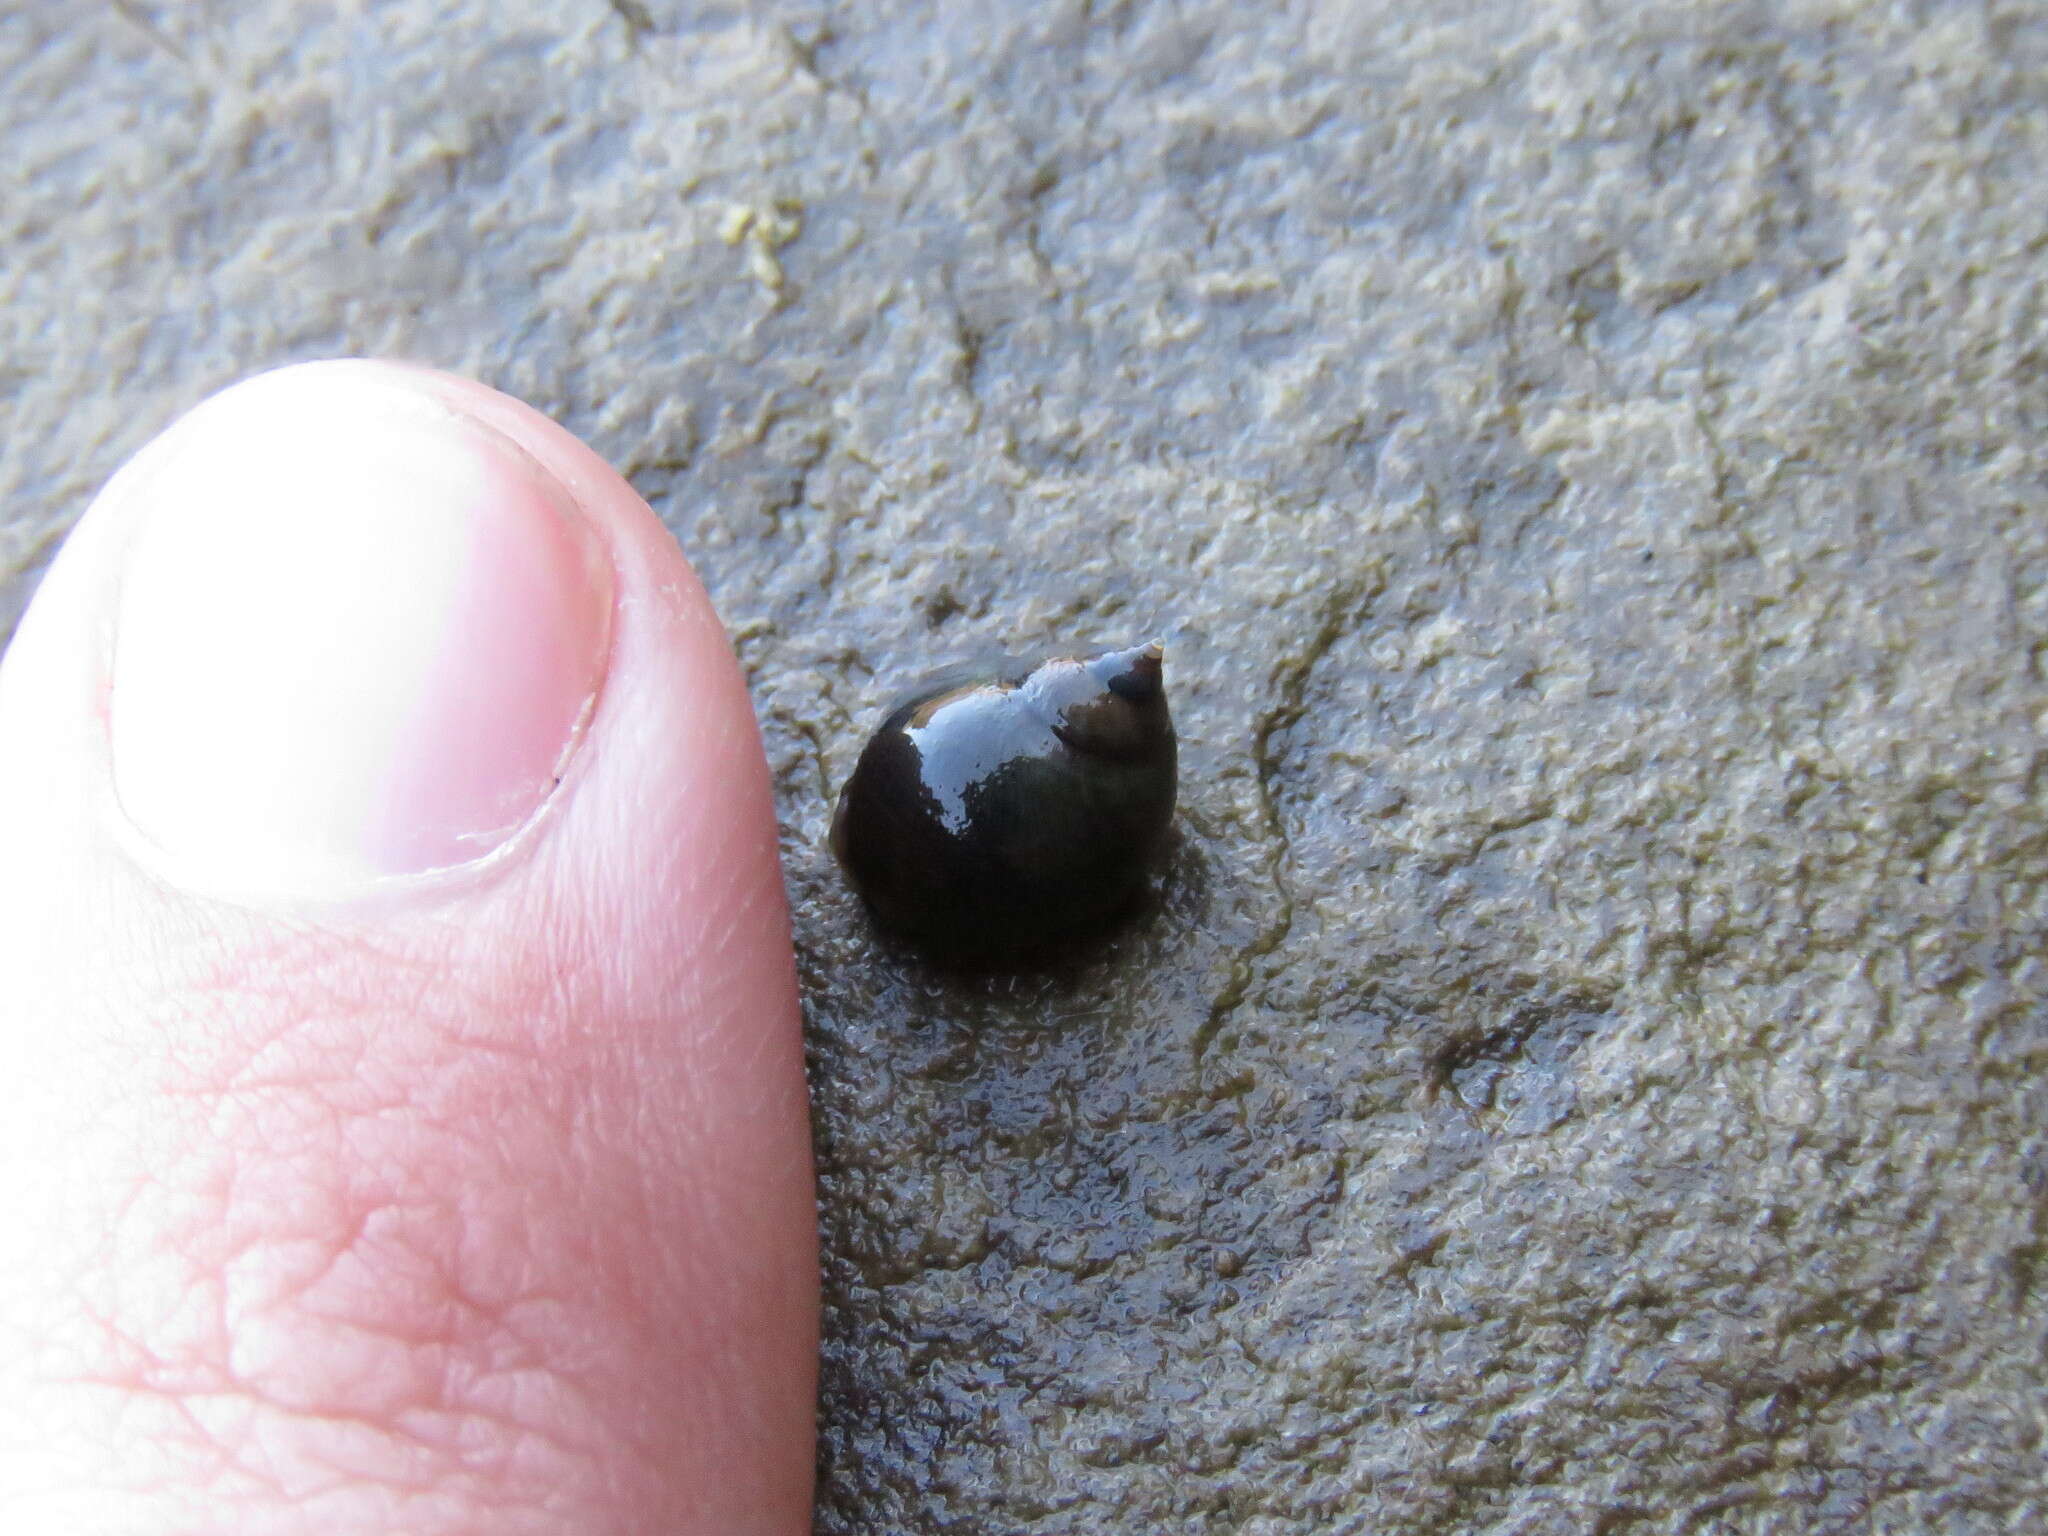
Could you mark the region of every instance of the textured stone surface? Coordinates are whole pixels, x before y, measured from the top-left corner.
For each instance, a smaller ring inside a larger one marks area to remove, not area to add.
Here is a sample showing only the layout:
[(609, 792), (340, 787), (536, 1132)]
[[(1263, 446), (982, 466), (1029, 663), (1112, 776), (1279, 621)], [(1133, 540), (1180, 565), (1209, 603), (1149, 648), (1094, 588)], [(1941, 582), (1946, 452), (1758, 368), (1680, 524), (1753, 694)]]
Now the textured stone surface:
[[(675, 528), (716, 593), (749, 670), (777, 774), (812, 1036), (829, 1301), (821, 1531), (1972, 1532), (2047, 1524), (2048, 1140), (2043, 644), (2048, 642), (2048, 13), (2031, 4), (1504, 0), (1271, 7), (1212, 3), (481, 4), (22, 5), (0, 12), (0, 111), (11, 174), (0, 198), (0, 557), (16, 604), (51, 543), (117, 461), (202, 393), (260, 365), (345, 351), (410, 356), (475, 373), (554, 412), (618, 463)], [(876, 948), (820, 849), (832, 791), (887, 694), (928, 662), (984, 647), (1137, 637), (1168, 633), (1185, 765), (1183, 835), (1153, 917), (1060, 975), (950, 981)]]

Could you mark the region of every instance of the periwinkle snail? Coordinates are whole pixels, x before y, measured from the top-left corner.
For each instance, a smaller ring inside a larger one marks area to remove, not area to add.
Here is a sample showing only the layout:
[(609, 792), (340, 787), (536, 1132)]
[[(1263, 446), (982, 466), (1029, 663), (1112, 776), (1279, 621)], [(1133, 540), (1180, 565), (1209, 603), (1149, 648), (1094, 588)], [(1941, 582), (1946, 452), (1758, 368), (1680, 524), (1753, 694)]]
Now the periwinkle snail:
[(838, 800), (830, 837), (835, 854), (880, 924), (946, 962), (985, 965), (1025, 959), (1104, 924), (1132, 903), (1171, 820), (1176, 794), (1176, 742), (1164, 689), (1162, 648), (1154, 644), (1090, 656), (1004, 664), (937, 678), (895, 705), (865, 747)]

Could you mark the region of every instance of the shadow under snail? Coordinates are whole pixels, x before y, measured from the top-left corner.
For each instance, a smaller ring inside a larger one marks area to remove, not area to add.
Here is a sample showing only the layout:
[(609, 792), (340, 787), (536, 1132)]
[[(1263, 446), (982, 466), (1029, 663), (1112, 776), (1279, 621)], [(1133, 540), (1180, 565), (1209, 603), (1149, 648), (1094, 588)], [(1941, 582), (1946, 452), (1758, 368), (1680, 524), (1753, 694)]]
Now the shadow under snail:
[(896, 704), (866, 745), (838, 800), (831, 831), (832, 850), (881, 925), (946, 962), (987, 965), (1022, 959), (1106, 924), (1132, 903), (1170, 822), (1176, 798), (1176, 741), (1165, 695), (1162, 648), (1157, 643), (1085, 657), (1057, 657), (1037, 663), (1010, 663), (941, 675)]

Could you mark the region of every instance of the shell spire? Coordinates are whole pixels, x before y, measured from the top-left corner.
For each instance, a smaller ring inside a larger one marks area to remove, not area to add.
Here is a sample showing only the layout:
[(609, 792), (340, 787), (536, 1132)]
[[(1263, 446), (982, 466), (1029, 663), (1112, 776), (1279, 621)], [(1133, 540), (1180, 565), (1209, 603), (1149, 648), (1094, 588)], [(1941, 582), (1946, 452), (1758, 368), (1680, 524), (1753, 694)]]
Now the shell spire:
[(1163, 643), (1155, 639), (1147, 644), (1122, 651), (1108, 653), (1091, 663), (1091, 668), (1110, 690), (1125, 698), (1137, 701), (1156, 697), (1164, 692), (1163, 664), (1165, 652)]

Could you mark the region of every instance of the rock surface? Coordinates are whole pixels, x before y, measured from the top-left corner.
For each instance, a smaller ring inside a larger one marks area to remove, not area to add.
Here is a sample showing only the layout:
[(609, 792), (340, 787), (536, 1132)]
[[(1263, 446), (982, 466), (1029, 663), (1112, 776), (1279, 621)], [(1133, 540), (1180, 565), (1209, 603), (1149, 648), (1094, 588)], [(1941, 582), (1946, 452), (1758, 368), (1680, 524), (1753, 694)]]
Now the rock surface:
[[(2048, 920), (2042, 729), (2048, 698), (2048, 12), (2023, 3), (1500, 0), (1248, 6), (1193, 0), (778, 3), (112, 4), (28, 0), (1, 13), (0, 560), (12, 615), (55, 539), (120, 459), (202, 394), (260, 366), (333, 353), (399, 354), (474, 373), (553, 412), (617, 463), (674, 527), (714, 591), (750, 673), (778, 781), (811, 1033), (829, 1295), (819, 1519), (821, 1532), (1984, 1532), (2048, 1524), (2042, 1401), (2048, 1378)], [(1165, 631), (1184, 762), (1182, 836), (1150, 917), (1055, 975), (949, 979), (877, 946), (821, 848), (833, 792), (885, 698), (932, 661), (983, 649), (1139, 638)]]

